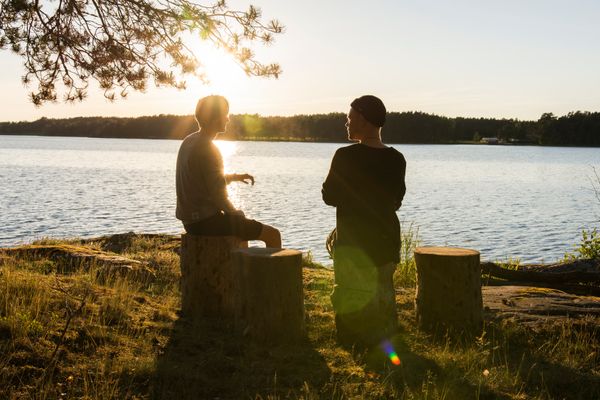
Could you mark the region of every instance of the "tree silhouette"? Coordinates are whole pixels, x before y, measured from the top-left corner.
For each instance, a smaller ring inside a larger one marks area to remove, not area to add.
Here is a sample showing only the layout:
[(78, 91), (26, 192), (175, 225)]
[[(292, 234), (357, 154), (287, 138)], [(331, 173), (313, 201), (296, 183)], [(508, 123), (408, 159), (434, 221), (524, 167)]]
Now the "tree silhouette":
[(9, 48), (24, 59), (25, 73), (22, 79), (25, 84), (36, 83), (37, 87), (29, 96), (35, 105), (57, 100), (57, 86), (64, 87), (64, 101), (82, 101), (86, 96), (90, 80), (96, 80), (108, 99), (114, 100), (117, 92), (124, 98), (130, 89), (143, 91), (151, 77), (157, 86), (185, 87), (185, 81), (179, 77), (191, 75), (207, 80), (196, 54), (182, 40), (182, 35), (188, 32), (195, 34), (230, 53), (248, 75), (276, 77), (281, 73), (279, 64), (264, 64), (257, 60), (249, 45), (258, 42), (269, 44), (284, 29), (277, 20), (262, 22), (260, 9), (251, 5), (247, 11), (232, 10), (222, 0), (208, 6), (185, 0), (57, 0), (53, 1), (27, 0), (1, 0), (0, 5), (0, 49)]
[[(486, 137), (498, 137), (511, 144), (536, 144), (556, 146), (591, 146), (600, 147), (600, 112), (575, 111), (560, 117), (545, 112), (538, 121), (524, 121), (509, 119), (446, 117), (418, 112), (389, 112), (382, 135), (386, 143), (408, 143), (421, 144), (462, 143)], [(43, 118), (29, 122), (0, 122), (0, 134), (104, 137), (181, 139), (198, 128), (193, 115), (162, 115), (127, 118), (105, 117), (80, 117), (64, 119)], [(231, 115), (227, 130), (220, 138), (232, 140), (279, 140), (300, 141), (347, 142), (347, 134), (345, 126), (346, 117), (344, 113), (284, 116), (261, 116), (257, 114), (245, 114)]]

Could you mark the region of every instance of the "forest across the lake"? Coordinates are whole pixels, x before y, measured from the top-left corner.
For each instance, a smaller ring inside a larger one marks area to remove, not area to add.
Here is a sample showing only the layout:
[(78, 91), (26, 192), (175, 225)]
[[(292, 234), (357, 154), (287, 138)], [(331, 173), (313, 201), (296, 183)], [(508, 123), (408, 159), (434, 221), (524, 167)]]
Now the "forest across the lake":
[[(496, 138), (502, 143), (559, 146), (600, 146), (600, 112), (588, 112), (576, 111), (560, 117), (546, 112), (536, 121), (528, 121), (512, 119), (447, 117), (419, 112), (389, 112), (382, 133), (384, 141), (391, 143), (437, 144), (479, 142), (485, 138)], [(192, 115), (169, 115), (161, 114), (153, 116), (129, 117), (80, 117), (61, 119), (40, 118), (34, 121), (0, 122), (0, 134), (60, 136), (78, 136), (108, 138), (181, 139), (198, 128)], [(346, 141), (345, 128), (346, 117), (344, 113), (283, 116), (263, 116), (256, 114), (232, 114), (226, 133), (220, 138), (234, 140), (270, 140), (336, 142)]]

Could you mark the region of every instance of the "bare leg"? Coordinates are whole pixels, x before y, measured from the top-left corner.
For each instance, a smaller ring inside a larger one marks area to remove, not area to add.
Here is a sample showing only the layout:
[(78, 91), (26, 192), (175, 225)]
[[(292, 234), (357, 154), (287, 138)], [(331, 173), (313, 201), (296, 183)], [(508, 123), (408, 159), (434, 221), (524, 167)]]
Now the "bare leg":
[(279, 231), (275, 228), (271, 226), (263, 224), (262, 230), (258, 239), (259, 240), (265, 243), (266, 247), (275, 248), (282, 248), (281, 235)]
[(242, 241), (240, 242), (238, 247), (241, 248), (248, 248), (248, 241)]

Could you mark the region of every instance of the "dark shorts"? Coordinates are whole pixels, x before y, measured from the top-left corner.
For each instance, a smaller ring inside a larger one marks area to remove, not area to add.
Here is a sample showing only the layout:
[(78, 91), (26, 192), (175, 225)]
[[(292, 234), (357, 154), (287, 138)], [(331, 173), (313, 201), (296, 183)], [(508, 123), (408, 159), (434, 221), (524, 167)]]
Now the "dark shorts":
[(183, 224), (186, 232), (194, 235), (207, 236), (234, 236), (244, 240), (256, 240), (260, 236), (263, 225), (259, 222), (240, 215), (232, 214), (220, 213), (200, 221), (189, 224)]

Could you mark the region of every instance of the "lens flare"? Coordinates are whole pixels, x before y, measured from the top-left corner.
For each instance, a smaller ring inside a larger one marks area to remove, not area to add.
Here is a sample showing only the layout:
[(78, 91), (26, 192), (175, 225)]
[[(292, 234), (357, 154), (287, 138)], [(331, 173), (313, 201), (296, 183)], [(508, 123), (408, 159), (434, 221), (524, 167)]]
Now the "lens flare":
[(386, 340), (386, 341), (382, 342), (381, 347), (382, 349), (386, 354), (390, 360), (394, 365), (398, 366), (402, 363), (398, 355), (394, 349), (390, 341)]

